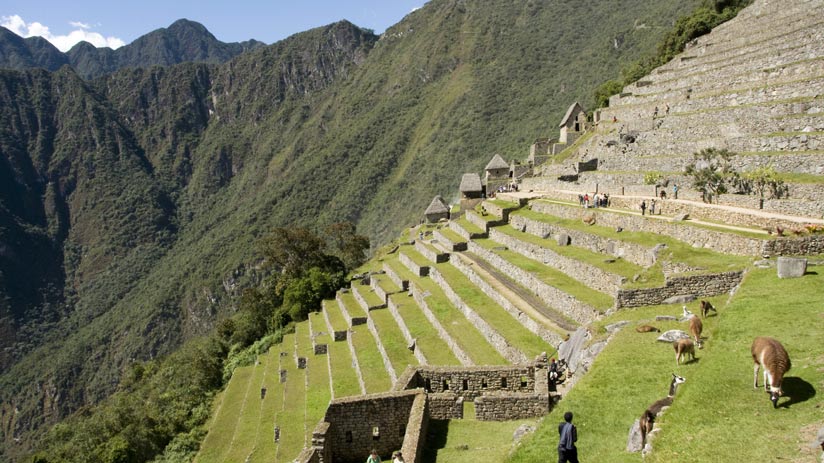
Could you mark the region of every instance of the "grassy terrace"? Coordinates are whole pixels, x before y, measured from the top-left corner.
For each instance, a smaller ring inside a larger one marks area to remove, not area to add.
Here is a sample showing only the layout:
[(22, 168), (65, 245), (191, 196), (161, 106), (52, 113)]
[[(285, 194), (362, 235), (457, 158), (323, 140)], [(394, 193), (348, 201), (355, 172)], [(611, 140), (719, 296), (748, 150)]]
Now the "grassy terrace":
[(405, 246), (401, 248), (400, 252), (408, 257), (411, 261), (420, 266), (430, 266), (434, 263), (427, 259), (411, 246)]
[[(434, 420), (430, 422), (430, 432), (444, 438), (426, 440), (425, 444), (422, 461), (428, 463), (439, 461), (455, 463), (502, 462), (511, 453), (513, 448), (512, 435), (519, 426), (526, 424), (536, 427), (540, 423), (538, 419), (497, 422), (487, 421), (477, 421), (473, 419), (464, 419), (460, 420)], [(543, 459), (537, 461), (547, 461), (546, 455), (555, 449), (545, 450)]]
[(529, 358), (533, 358), (542, 352), (551, 352), (555, 349), (539, 337), (525, 328), (513, 317), (472, 283), (469, 279), (451, 264), (444, 263), (436, 265), (437, 270), (441, 273), (449, 285), (461, 298), (467, 304), (480, 316), (500, 333), (510, 344), (523, 352)]
[(486, 232), (483, 230), (479, 227), (472, 223), (468, 221), (464, 215), (455, 221), (455, 222), (461, 226), (465, 230), (470, 233), (476, 233), (481, 234)]
[[(298, 354), (307, 358), (307, 372), (308, 386), (306, 395), (305, 422), (305, 435), (310, 438), (310, 434), (319, 420), (324, 416), (327, 407), (331, 398), (329, 373), (326, 355), (314, 355), (309, 329), (308, 322), (302, 322), (296, 328), (296, 334), (298, 338)], [(324, 338), (330, 338), (327, 334)]]
[(467, 240), (465, 239), (455, 231), (448, 228), (442, 228), (438, 231), (448, 239), (454, 243), (466, 242)]
[(369, 330), (366, 325), (359, 325), (350, 332), (351, 339), (356, 352), (361, 372), (366, 388), (367, 393), (383, 392), (389, 390), (392, 386), (390, 378), (385, 368), (382, 357), (377, 347), (376, 341)]
[[(501, 217), (494, 214), (488, 211), (486, 215), (481, 214), (482, 204), (478, 204), (473, 212), (479, 217), (486, 222), (496, 221), (500, 221)], [(467, 211), (467, 215), (472, 212)]]
[[(820, 400), (814, 396), (824, 382), (824, 359), (820, 349), (821, 295), (824, 291), (824, 274), (817, 272), (795, 279), (778, 279), (774, 269), (756, 269), (749, 272), (735, 296), (725, 305), (726, 296), (713, 300), (720, 313), (705, 320), (706, 347), (697, 353), (697, 360), (675, 368), (672, 347), (651, 340), (654, 335), (638, 334), (629, 325), (617, 334), (598, 357), (590, 371), (563, 400), (564, 406), (555, 409), (531, 438), (524, 442), (509, 461), (514, 463), (545, 461), (547, 449), (557, 444), (557, 424), (565, 410), (574, 410), (579, 431), (578, 448), (588, 461), (641, 462), (642, 456), (625, 452), (627, 433), (633, 422), (650, 403), (665, 395), (672, 371), (688, 379), (678, 390), (674, 403), (654, 425), (661, 431), (653, 440), (654, 451), (643, 460), (647, 462), (700, 461), (813, 461), (819, 453), (808, 446), (821, 422)], [(783, 383), (784, 394), (775, 411), (762, 390), (753, 390), (749, 348), (754, 337), (766, 335), (779, 339), (787, 349), (793, 364)], [(675, 314), (679, 312), (677, 305), (622, 311), (603, 320), (603, 324), (624, 320), (648, 320), (659, 314)], [(642, 379), (634, 381), (615, 381), (619, 377)], [(695, 312), (696, 302), (688, 305)]]
[(343, 303), (347, 312), (353, 317), (366, 317), (366, 312), (360, 305), (354, 297), (351, 289), (350, 291), (346, 292), (339, 292), (340, 299)]
[[(234, 432), (233, 441), (225, 457), (227, 461), (237, 461), (244, 460), (256, 450), (261, 433), (263, 404), (260, 398), (260, 389), (264, 386), (266, 377), (270, 372), (270, 360), (267, 356), (263, 356), (258, 364), (251, 366), (253, 373), (247, 385), (247, 392), (243, 401), (241, 415)], [(272, 426), (270, 421), (267, 425)], [(274, 367), (277, 368), (277, 362)]]
[[(304, 425), (306, 400), (306, 375), (304, 370), (299, 370), (293, 357), (296, 334), (292, 333), (284, 337), (280, 351), (288, 354), (282, 358), (281, 368), (287, 371), (287, 378), (283, 385), (283, 401), (281, 409), (276, 412), (275, 424), (280, 427), (281, 431), (277, 452), (277, 461), (289, 461), (297, 457), (304, 447), (305, 435)], [(243, 459), (230, 458), (225, 461), (243, 461)]]
[(489, 203), (505, 209), (516, 209), (520, 207), (519, 203), (498, 199), (485, 200)]
[(352, 286), (353, 290), (357, 291), (360, 295), (367, 303), (368, 307), (373, 307), (380, 306), (386, 303), (375, 293), (374, 289), (367, 285), (362, 285), (359, 283)]
[(597, 309), (605, 310), (613, 306), (613, 298), (606, 294), (592, 289), (556, 269), (549, 267), (540, 262), (525, 257), (512, 251), (503, 249), (504, 245), (488, 239), (475, 240), (479, 245), (492, 252), (524, 271), (528, 272), (545, 283), (556, 288)]
[(328, 354), (331, 365), (331, 372), (334, 379), (332, 383), (335, 398), (343, 397), (361, 394), (360, 384), (358, 380), (357, 372), (354, 368), (350, 350), (347, 342), (330, 342), (328, 345)]
[[(616, 259), (609, 258), (603, 254), (575, 246), (560, 246), (554, 239), (543, 239), (537, 236), (517, 230), (507, 225), (494, 228), (498, 231), (522, 241), (548, 249), (560, 255), (582, 262), (610, 273), (619, 275), (627, 279), (626, 287), (656, 287), (664, 284), (664, 276), (659, 266), (654, 266), (647, 269), (633, 263), (620, 258)], [(631, 281), (636, 274), (641, 276), (635, 284)]]
[[(439, 287), (427, 277), (421, 278), (415, 276), (396, 260), (386, 261), (403, 279), (409, 279), (410, 283), (415, 285), (431, 294), (426, 300), (430, 308), (447, 331), (476, 364), (501, 364), (506, 363), (499, 353), (492, 348), (468, 320), (449, 304)], [(401, 313), (413, 337), (417, 337), (424, 354), (430, 364), (459, 364), (451, 350), (440, 338), (413, 299), (403, 295), (398, 295), (394, 300), (399, 302), (408, 301), (402, 308)], [(430, 344), (429, 340), (438, 340), (437, 345), (443, 345), (443, 349), (433, 349), (427, 350)], [(439, 360), (448, 353), (449, 361)]]
[(268, 389), (265, 397), (260, 403), (259, 425), (257, 433), (256, 445), (250, 461), (255, 463), (272, 461), (276, 455), (277, 447), (273, 439), (276, 411), (281, 408), (283, 398), (282, 387), (279, 381), (279, 361), (277, 347), (270, 349), (261, 359), (261, 363), (268, 362), (262, 387)]
[(329, 319), (333, 330), (338, 331), (345, 331), (349, 326), (342, 313), (336, 300), (326, 300), (321, 304)]
[[(662, 243), (668, 246), (664, 257), (673, 261), (685, 263), (693, 267), (706, 269), (706, 272), (721, 272), (744, 268), (752, 260), (747, 257), (722, 254), (706, 249), (695, 248), (685, 243), (664, 235), (646, 232), (628, 231), (616, 232), (613, 228), (596, 225), (587, 225), (578, 220), (565, 219), (522, 209), (514, 213), (531, 219), (594, 235), (649, 247), (653, 244)], [(560, 204), (575, 207), (570, 203), (566, 203), (547, 201), (556, 204)], [(730, 239), (734, 239), (735, 231), (723, 230), (730, 233)], [(683, 224), (689, 225), (687, 221)]]
[(209, 432), (202, 444), (196, 461), (203, 463), (226, 461), (226, 453), (231, 448), (243, 411), (243, 406), (252, 383), (252, 378), (254, 374), (254, 366), (236, 368), (225, 390), (220, 394), (216, 403), (217, 409), (212, 413), (213, 417), (209, 425)]
[(440, 338), (413, 299), (404, 293), (393, 295), (389, 298), (397, 305), (400, 315), (410, 332), (412, 337), (417, 339), (416, 348), (421, 350), (426, 359), (430, 364), (437, 365), (459, 365), (460, 363), (454, 355), (448, 345)]
[(408, 365), (415, 365), (419, 364), (412, 352), (408, 350), (406, 341), (392, 314), (387, 309), (381, 309), (370, 312), (370, 317), (374, 323), (384, 348), (396, 373), (400, 375)]
[(380, 275), (376, 274), (371, 276), (372, 279), (377, 282), (381, 289), (382, 289), (388, 294), (396, 293), (401, 291), (401, 288), (396, 285), (388, 276), (384, 275)]

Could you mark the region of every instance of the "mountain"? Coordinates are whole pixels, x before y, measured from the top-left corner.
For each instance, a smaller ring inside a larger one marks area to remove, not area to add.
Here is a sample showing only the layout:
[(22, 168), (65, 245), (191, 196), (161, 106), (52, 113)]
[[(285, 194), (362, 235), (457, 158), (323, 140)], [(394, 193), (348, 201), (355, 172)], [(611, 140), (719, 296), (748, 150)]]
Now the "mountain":
[[(0, 99), (5, 110), (0, 115), (0, 176), (2, 183), (0, 237), (0, 331), (16, 337), (2, 336), (4, 357), (0, 382), (0, 438), (8, 455), (18, 455), (35, 442), (43, 427), (110, 394), (132, 362), (165, 355), (234, 311), (239, 290), (256, 279), (257, 241), (275, 226), (298, 225), (316, 227), (342, 220), (352, 221), (378, 245), (418, 218), (434, 195), (455, 192), (461, 173), (479, 171), (495, 153), (520, 158), (533, 139), (553, 133), (565, 109), (575, 100), (591, 107), (591, 90), (625, 64), (652, 50), (675, 18), (693, 9), (699, 1), (492, 2), (476, 0), (432, 0), (378, 37), (345, 21), (305, 32), (269, 46), (253, 49), (223, 64), (185, 63), (169, 67), (127, 68), (88, 82), (68, 67), (52, 73), (41, 70), (0, 72)], [(105, 67), (112, 57), (90, 61)], [(207, 47), (199, 57), (220, 54)], [(43, 265), (25, 267), (35, 259)], [(161, 50), (155, 56), (175, 55)]]
[(66, 64), (71, 65), (79, 75), (87, 79), (99, 77), (127, 67), (146, 67), (154, 65), (166, 66), (186, 62), (223, 63), (244, 52), (265, 46), (262, 42), (252, 40), (236, 43), (225, 43), (218, 40), (201, 24), (181, 18), (168, 27), (156, 30), (140, 37), (133, 42), (115, 50), (108, 48), (97, 48), (87, 42), (80, 42), (67, 52), (62, 53), (44, 39), (37, 37), (23, 39), (5, 28), (0, 28), (0, 67), (22, 70), (38, 67), (53, 71)]

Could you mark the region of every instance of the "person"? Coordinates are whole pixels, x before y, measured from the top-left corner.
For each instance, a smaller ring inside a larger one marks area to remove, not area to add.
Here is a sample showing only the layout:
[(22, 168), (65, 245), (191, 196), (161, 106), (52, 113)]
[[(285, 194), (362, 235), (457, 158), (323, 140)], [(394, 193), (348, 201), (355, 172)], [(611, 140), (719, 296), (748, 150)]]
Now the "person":
[(392, 463), (404, 463), (404, 460), (401, 451), (398, 451), (393, 454), (393, 459)]
[(555, 359), (551, 358), (551, 363), (549, 367), (549, 379), (551, 383), (554, 383), (558, 378), (558, 365)]
[(577, 441), (577, 428), (572, 423), (573, 413), (568, 411), (564, 415), (564, 422), (560, 423), (558, 428), (560, 437), (558, 447), (558, 463), (579, 463), (575, 442)]
[(640, 208), (642, 212), (642, 215), (645, 215), (646, 205), (646, 203), (643, 199), (640, 205)]
[(653, 118), (657, 118), (659, 110), (658, 106), (656, 106), (654, 107)]
[(662, 189), (660, 192), (660, 198), (661, 200), (665, 200), (666, 198), (666, 190)]
[(651, 215), (655, 215), (655, 211), (656, 203), (655, 199), (652, 199), (650, 205), (650, 209)]
[(379, 463), (382, 461), (381, 460), (376, 450), (377, 449), (372, 449), (369, 456), (366, 461), (366, 463)]
[(673, 191), (674, 199), (678, 199), (678, 186), (679, 185), (675, 184), (673, 186)]

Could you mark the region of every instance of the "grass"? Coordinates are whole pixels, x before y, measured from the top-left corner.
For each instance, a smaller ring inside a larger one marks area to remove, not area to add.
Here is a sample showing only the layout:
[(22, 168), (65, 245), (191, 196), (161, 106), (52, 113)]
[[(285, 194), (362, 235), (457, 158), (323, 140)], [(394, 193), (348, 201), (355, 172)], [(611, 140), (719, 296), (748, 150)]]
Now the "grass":
[(417, 339), (416, 348), (420, 349), (429, 364), (436, 365), (459, 365), (460, 363), (446, 343), (440, 338), (424, 315), (417, 306), (414, 300), (405, 294), (398, 294), (389, 297), (397, 305), (399, 313), (413, 338)]
[[(281, 351), (289, 354), (282, 359), (281, 366), (287, 373), (287, 378), (283, 384), (283, 402), (282, 407), (276, 414), (275, 423), (281, 429), (277, 452), (277, 461), (287, 461), (296, 458), (303, 448), (305, 440), (305, 429), (306, 377), (305, 370), (299, 370), (292, 356), (294, 349), (294, 344), (297, 334), (294, 333), (284, 336)], [(226, 461), (244, 461), (241, 459), (232, 459)]]
[(247, 390), (243, 402), (234, 405), (242, 410), (234, 433), (234, 437), (225, 457), (227, 461), (243, 461), (253, 452), (257, 445), (257, 439), (261, 422), (262, 405), (260, 398), (260, 389), (264, 381), (267, 370), (268, 362), (260, 362), (259, 364), (251, 366), (253, 373), (247, 384)]
[(382, 357), (379, 351), (375, 340), (366, 325), (359, 325), (350, 332), (351, 339), (357, 356), (360, 369), (366, 388), (367, 393), (383, 392), (389, 390), (392, 386), (390, 378), (385, 368)]
[(468, 241), (460, 235), (455, 231), (448, 228), (443, 228), (439, 230), (442, 235), (453, 243), (460, 243)]
[(402, 249), (402, 254), (406, 255), (410, 260), (419, 266), (424, 267), (428, 267), (434, 264), (427, 259), (415, 249), (411, 247), (406, 247)]
[(226, 461), (224, 457), (231, 444), (234, 437), (234, 431), (237, 427), (242, 414), (242, 407), (238, 405), (243, 403), (254, 372), (254, 367), (248, 366), (235, 369), (230, 382), (218, 399), (218, 407), (209, 426), (210, 431), (203, 442), (196, 461), (202, 463)]
[(376, 307), (385, 304), (385, 301), (380, 298), (371, 287), (366, 285), (362, 285), (358, 283), (352, 287), (352, 291), (357, 291), (360, 295), (366, 302), (369, 307)]
[[(402, 278), (409, 279), (410, 284), (415, 284), (424, 291), (429, 292), (430, 296), (426, 298), (427, 304), (446, 331), (450, 334), (475, 364), (481, 365), (488, 364), (495, 365), (507, 363), (503, 357), (488, 343), (472, 324), (447, 301), (441, 289), (427, 277), (420, 278), (413, 275), (407, 269), (403, 268), (399, 272)], [(434, 336), (438, 336), (426, 318), (420, 313), (421, 319), (427, 323), (415, 324), (417, 328), (431, 331)], [(435, 360), (429, 357), (429, 352), (423, 351), (430, 363), (437, 364)], [(408, 326), (414, 337), (421, 331), (413, 331), (412, 326)], [(398, 266), (391, 264), (398, 272)]]
[(437, 269), (451, 287), (467, 305), (468, 305), (512, 345), (524, 353), (530, 359), (543, 352), (551, 352), (555, 349), (539, 337), (525, 328), (513, 317), (472, 283), (469, 279), (453, 266), (447, 263), (437, 265)]
[(276, 455), (277, 447), (274, 441), (274, 425), (276, 412), (281, 406), (283, 397), (281, 385), (279, 381), (279, 360), (276, 347), (269, 350), (261, 360), (268, 362), (266, 373), (263, 384), (267, 389), (267, 394), (261, 402), (260, 425), (257, 435), (257, 442), (250, 462), (263, 462), (272, 461)]
[[(501, 226), (494, 229), (498, 231), (522, 241), (548, 249), (558, 254), (587, 264), (613, 274), (619, 275), (627, 279), (626, 287), (652, 287), (664, 285), (664, 276), (658, 267), (645, 268), (620, 258), (615, 258), (583, 248), (575, 246), (559, 246), (555, 240), (549, 239), (543, 239), (537, 236), (517, 230), (509, 226)], [(635, 275), (640, 275), (639, 282), (644, 282), (640, 284), (630, 282)]]
[(345, 331), (349, 327), (348, 322), (344, 317), (336, 300), (325, 300), (323, 303), (323, 309), (326, 313), (332, 326), (332, 329), (336, 331)]
[(366, 312), (357, 301), (354, 296), (351, 289), (347, 292), (339, 292), (340, 300), (343, 303), (346, 310), (351, 317), (366, 317)]
[[(687, 244), (670, 237), (653, 233), (632, 231), (625, 230), (619, 233), (612, 228), (597, 225), (587, 225), (578, 220), (567, 219), (525, 210), (520, 210), (515, 213), (530, 219), (606, 238), (632, 243), (651, 248), (655, 244), (664, 244), (668, 247), (661, 255), (666, 259), (677, 262), (682, 262), (696, 268), (701, 268), (708, 272), (723, 272), (745, 268), (751, 260), (749, 257), (728, 255), (719, 253), (706, 249), (695, 248)], [(730, 234), (730, 239), (735, 239), (736, 231), (724, 230)], [(555, 204), (574, 206), (568, 203), (551, 202)]]
[[(311, 432), (319, 420), (324, 416), (331, 398), (329, 370), (327, 364), (327, 355), (315, 355), (313, 349), (307, 322), (296, 326), (296, 331), (299, 335), (298, 348), (301, 356), (307, 357), (307, 372), (308, 386), (306, 395), (305, 422), (307, 426), (306, 431)], [(330, 335), (324, 335), (317, 340), (321, 342), (331, 343)], [(302, 325), (306, 325), (307, 329), (303, 329)], [(313, 319), (313, 328), (315, 322)]]
[(470, 233), (474, 233), (481, 234), (485, 233), (485, 231), (476, 225), (472, 223), (464, 216), (454, 221), (458, 224), (465, 230)]
[[(437, 436), (426, 440), (422, 458), (422, 462), (427, 463), (442, 461), (453, 463), (467, 463), (504, 461), (513, 449), (513, 442), (512, 435), (519, 426), (526, 425), (536, 426), (539, 421), (534, 419), (498, 422), (482, 421), (477, 421), (470, 419), (461, 420), (436, 420), (430, 421), (430, 436)], [(549, 450), (544, 449), (544, 457), (543, 461), (547, 461), (546, 454), (553, 454), (551, 445)]]
[(531, 274), (548, 285), (556, 288), (597, 309), (604, 310), (612, 307), (614, 301), (612, 297), (604, 293), (593, 290), (562, 272), (547, 266), (540, 262), (525, 257), (513, 251), (505, 249), (500, 243), (487, 239), (480, 239), (475, 242), (522, 270)]
[(417, 365), (418, 361), (411, 351), (407, 347), (407, 343), (396, 322), (389, 310), (383, 309), (370, 312), (370, 316), (373, 321), (378, 332), (383, 346), (396, 373), (400, 375), (408, 365)]
[(486, 202), (495, 205), (504, 209), (517, 209), (521, 206), (517, 202), (507, 201), (499, 199), (488, 199), (484, 201)]
[(377, 281), (380, 288), (384, 290), (387, 294), (391, 294), (396, 293), (401, 291), (401, 288), (392, 281), (388, 276), (375, 274), (370, 277), (375, 281)]
[(332, 383), (335, 397), (337, 398), (361, 394), (361, 389), (356, 370), (354, 368), (350, 349), (349, 348), (347, 342), (340, 341), (328, 343), (328, 354), (331, 365), (331, 371), (333, 379)]
[[(633, 422), (650, 403), (665, 395), (671, 371), (680, 374), (688, 380), (678, 391), (674, 404), (655, 424), (662, 430), (653, 440), (654, 451), (644, 460), (655, 462), (690, 461), (813, 461), (808, 443), (821, 422), (820, 401), (814, 400), (816, 391), (824, 386), (824, 358), (820, 349), (821, 295), (824, 291), (824, 275), (812, 272), (799, 279), (777, 279), (774, 269), (750, 271), (741, 288), (727, 305), (722, 297), (713, 299), (720, 315), (705, 319), (706, 347), (698, 352), (698, 361), (676, 367), (672, 347), (653, 341), (650, 334), (640, 334), (628, 327), (617, 333), (595, 362), (592, 369), (563, 400), (562, 405), (552, 412), (532, 438), (521, 447), (509, 461), (513, 463), (545, 461), (546, 451), (557, 443), (557, 425), (564, 411), (574, 410), (579, 431), (578, 446), (583, 459), (588, 461), (641, 462), (641, 455), (624, 452), (628, 431)], [(775, 411), (764, 392), (752, 389), (752, 364), (749, 348), (753, 338), (764, 334), (782, 340), (794, 363), (784, 382), (785, 395)], [(604, 324), (623, 319), (645, 320), (659, 313), (678, 313), (677, 305), (622, 311), (604, 320)], [(665, 329), (675, 322), (661, 325)], [(815, 427), (802, 434), (811, 424)]]

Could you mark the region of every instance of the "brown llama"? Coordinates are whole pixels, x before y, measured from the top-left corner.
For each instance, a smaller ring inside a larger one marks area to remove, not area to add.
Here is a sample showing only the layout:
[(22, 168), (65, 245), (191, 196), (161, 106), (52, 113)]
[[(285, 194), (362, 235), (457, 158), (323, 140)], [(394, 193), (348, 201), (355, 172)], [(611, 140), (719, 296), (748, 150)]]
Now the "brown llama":
[(685, 338), (681, 338), (673, 341), (673, 347), (675, 351), (676, 364), (680, 366), (682, 358), (684, 358), (686, 362), (688, 356), (690, 361), (695, 359), (695, 353), (694, 344), (691, 339)]
[(657, 400), (644, 411), (640, 419), (639, 423), (642, 441), (641, 446), (642, 452), (646, 444), (647, 437), (652, 431), (655, 419), (667, 407), (672, 405), (675, 393), (678, 385), (686, 381), (684, 378), (673, 373), (669, 388), (668, 397)]
[(695, 344), (699, 349), (703, 349), (703, 343), (701, 339), (701, 336), (703, 328), (703, 324), (701, 320), (698, 316), (692, 315), (689, 320), (689, 326), (690, 332), (695, 340)]
[(754, 362), (754, 389), (758, 388), (757, 383), (758, 371), (760, 367), (765, 368), (763, 372), (765, 391), (770, 394), (770, 399), (776, 409), (778, 399), (783, 393), (781, 386), (785, 373), (791, 369), (791, 361), (787, 352), (783, 345), (776, 339), (768, 337), (756, 337), (753, 342), (751, 348), (752, 357)]
[(718, 311), (717, 310), (710, 302), (705, 300), (701, 300), (700, 303), (700, 308), (702, 316), (702, 318), (706, 318), (708, 315), (709, 311), (715, 312), (716, 316), (718, 315)]
[(636, 326), (636, 331), (640, 333), (651, 332), (660, 332), (660, 329), (650, 325), (641, 325), (637, 327)]

